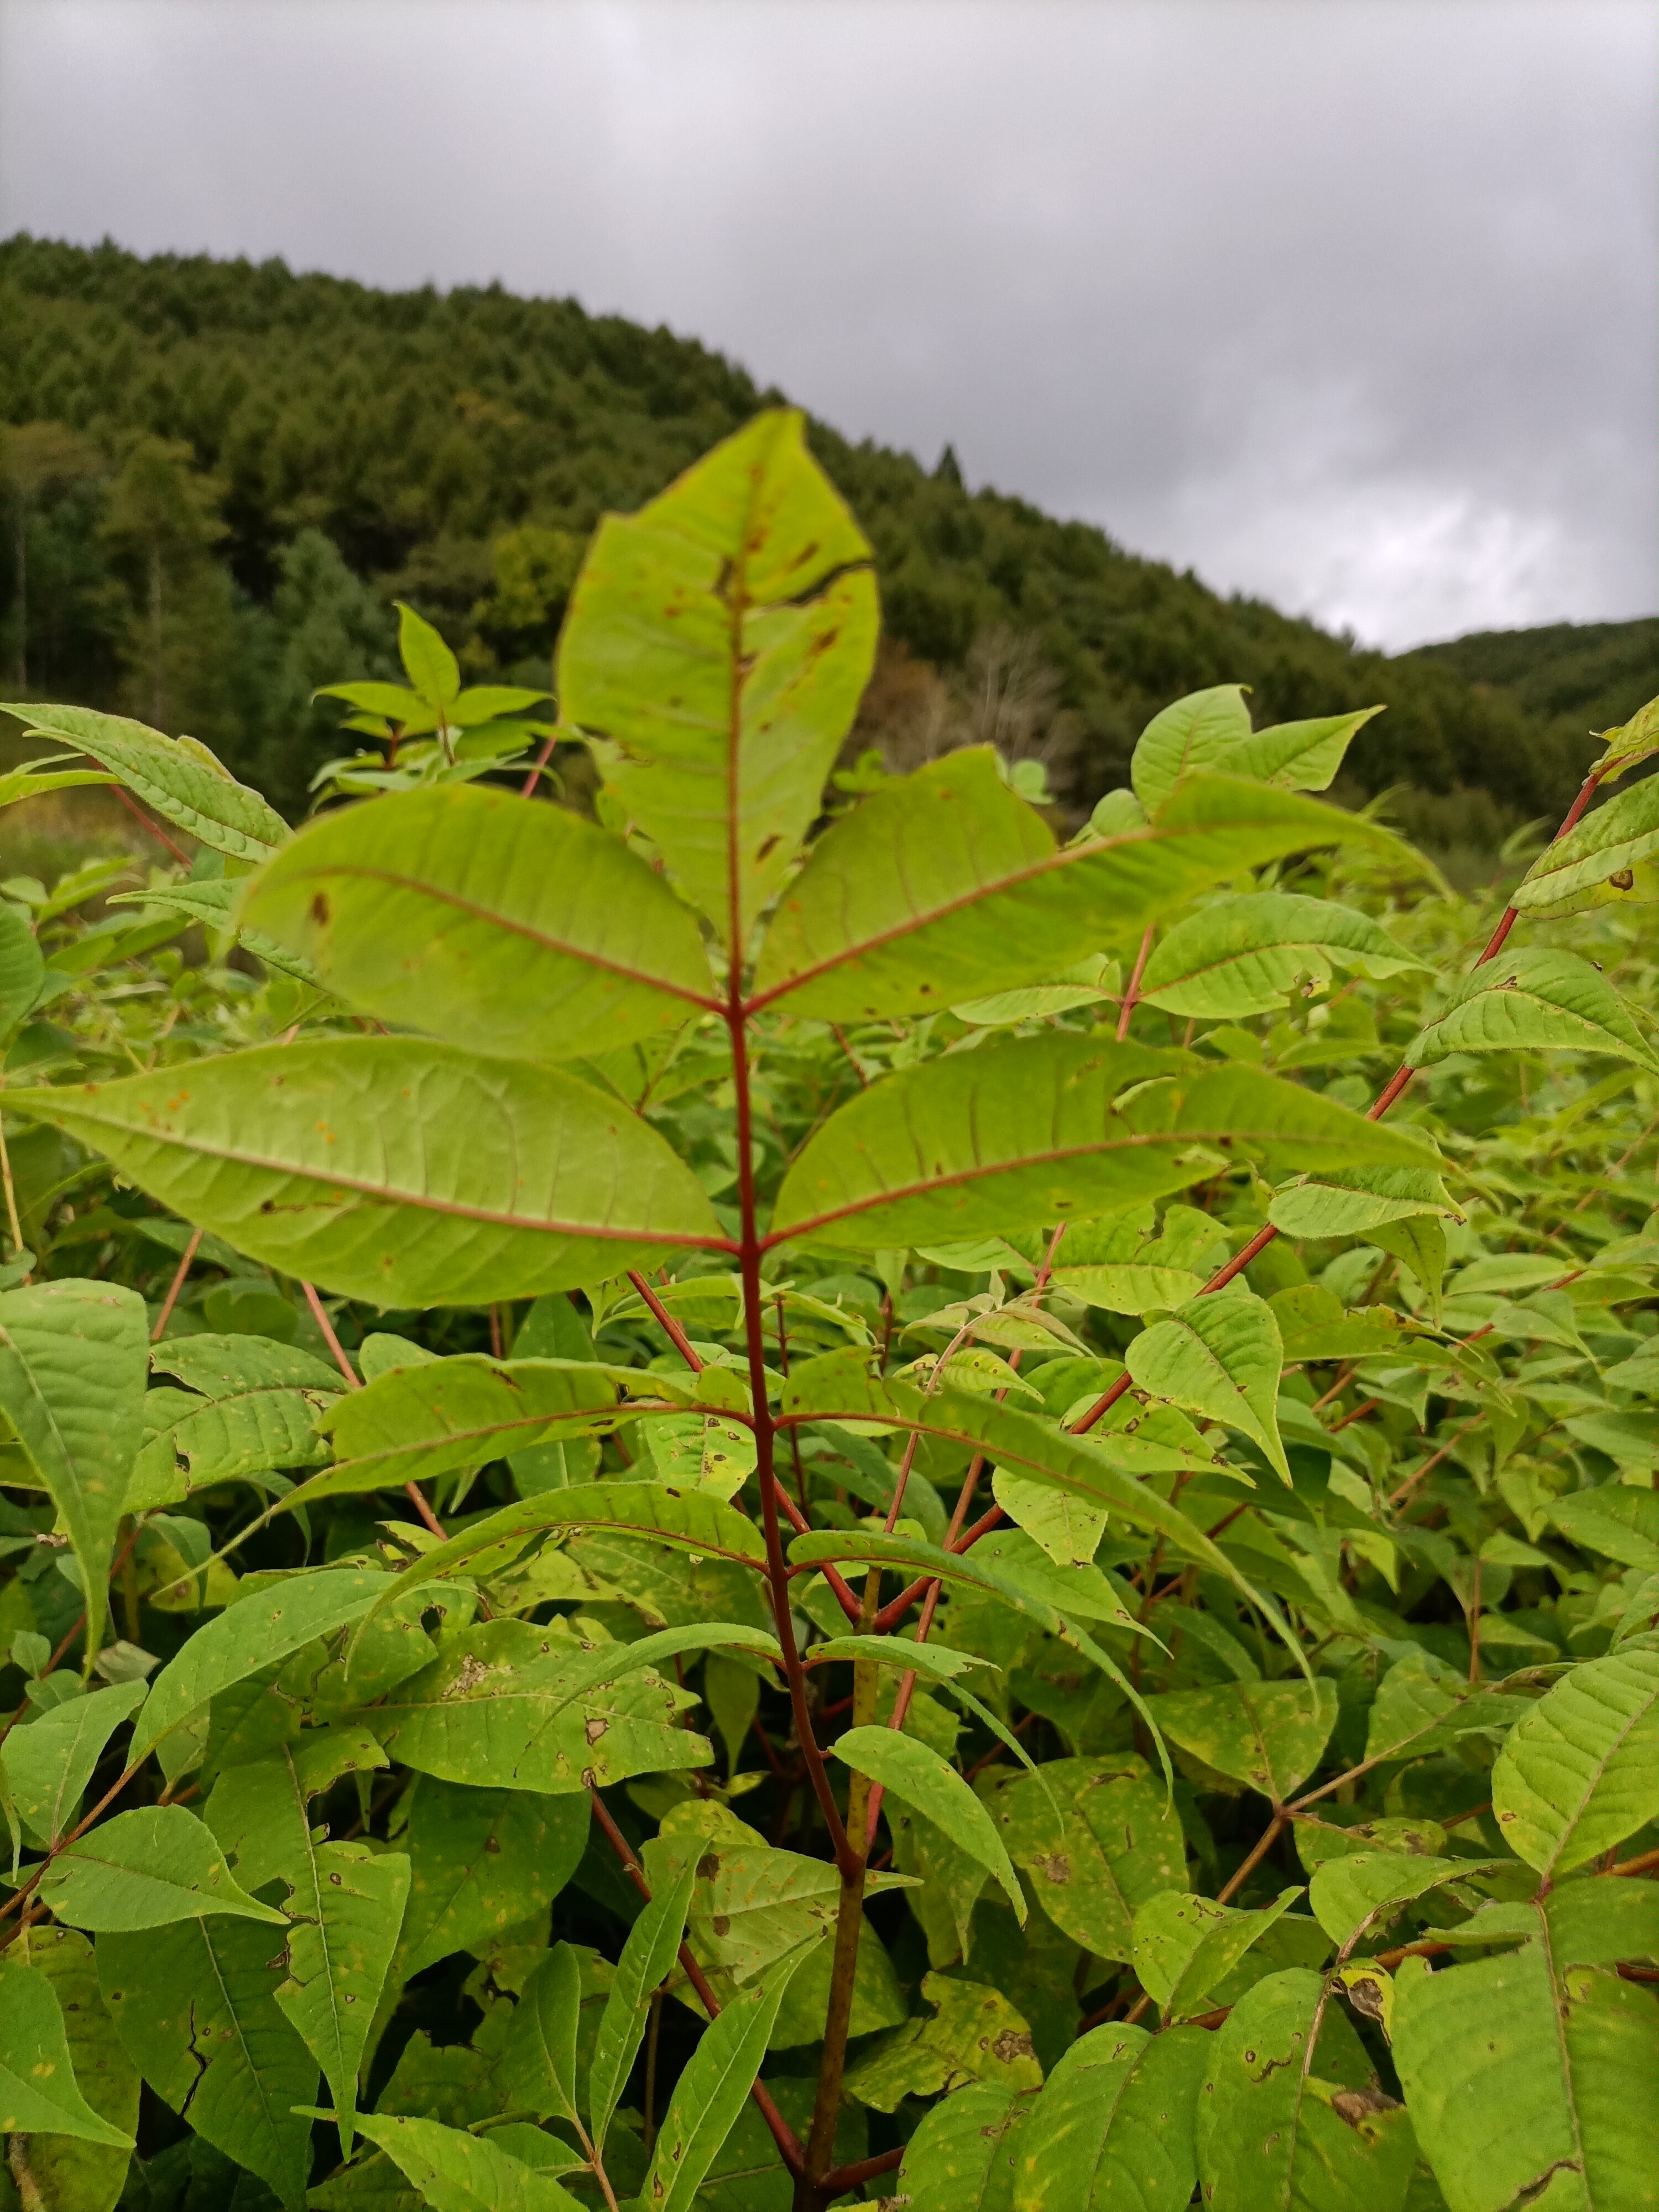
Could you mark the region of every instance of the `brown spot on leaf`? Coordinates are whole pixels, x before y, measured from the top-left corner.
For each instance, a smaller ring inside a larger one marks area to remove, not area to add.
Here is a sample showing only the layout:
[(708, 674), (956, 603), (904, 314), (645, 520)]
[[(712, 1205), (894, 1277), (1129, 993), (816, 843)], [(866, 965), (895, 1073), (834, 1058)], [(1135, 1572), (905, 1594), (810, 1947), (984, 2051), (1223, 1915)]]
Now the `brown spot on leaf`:
[(319, 890), (314, 894), (310, 904), (310, 918), (318, 927), (325, 927), (331, 920), (331, 911), (328, 901), (324, 892)]
[(1332, 2107), (1349, 2127), (1358, 2128), (1363, 2120), (1385, 2112), (1400, 2108), (1399, 2102), (1378, 2089), (1340, 2090), (1332, 2097)]
[(696, 1878), (701, 1881), (712, 1881), (718, 1875), (720, 1869), (720, 1860), (718, 1855), (711, 1852), (699, 1859), (696, 1868)]
[(731, 1923), (729, 1917), (725, 1915), (717, 1915), (713, 1917), (712, 1923), (713, 1931), (717, 1937), (725, 1937), (729, 1932)]
[(1028, 2058), (1035, 2056), (1030, 2033), (1005, 2028), (989, 2046), (993, 2055), (1004, 2063), (1011, 2063), (1018, 2058)]
[(1622, 891), (1628, 891), (1633, 888), (1634, 879), (1633, 869), (1625, 868), (1613, 872), (1607, 879), (1613, 887)]

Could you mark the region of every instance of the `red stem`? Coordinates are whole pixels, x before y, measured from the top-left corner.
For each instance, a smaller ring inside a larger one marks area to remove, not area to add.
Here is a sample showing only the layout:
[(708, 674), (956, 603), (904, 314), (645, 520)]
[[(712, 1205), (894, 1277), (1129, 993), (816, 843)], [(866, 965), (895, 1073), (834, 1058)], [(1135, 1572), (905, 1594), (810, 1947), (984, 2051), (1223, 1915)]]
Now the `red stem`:
[(1133, 1012), (1139, 1000), (1140, 984), (1154, 939), (1156, 925), (1149, 925), (1145, 932), (1129, 982), (1121, 1003), (1115, 1035), (1117, 1042), (1127, 1039)]
[[(758, 2078), (751, 2085), (751, 2093), (790, 2171), (798, 2176), (805, 2168), (804, 2147)], [(591, 1805), (599, 1824), (644, 1901), (649, 1903), (653, 1896), (636, 1856), (595, 1789), (590, 1789)], [(681, 1943), (678, 1960), (710, 2019), (717, 2017), (721, 2008), (716, 1996), (687, 1943)]]
[(192, 865), (191, 858), (146, 811), (139, 806), (118, 781), (112, 787), (118, 800), (143, 827), (171, 853), (179, 862), (188, 870)]
[(154, 1344), (161, 1340), (202, 1240), (204, 1232), (198, 1227), (193, 1232), (185, 1249), (152, 1329), (150, 1340)]
[(630, 1270), (627, 1278), (694, 1374), (702, 1373), (705, 1363), (694, 1348), (681, 1325), (663, 1304), (642, 1273)]
[[(362, 1382), (347, 1357), (313, 1283), (301, 1279), (301, 1287), (327, 1346), (349, 1389), (362, 1389)], [(447, 1533), (419, 1487), (411, 1480), (402, 1486), (424, 1526), (441, 1541), (447, 1540)]]
[(739, 1255), (763, 1530), (775, 1630), (782, 1654), (798, 1741), (844, 1884), (856, 1880), (860, 1864), (849, 1843), (812, 1729), (804, 1673), (794, 1635), (790, 1600), (790, 1573), (782, 1548), (778, 1503), (792, 1505), (775, 1471), (775, 1426), (769, 1405), (752, 1147), (752, 1115), (749, 1062), (738, 951), (734, 945), (730, 1000), (726, 1015), (731, 1038), (742, 1231)]

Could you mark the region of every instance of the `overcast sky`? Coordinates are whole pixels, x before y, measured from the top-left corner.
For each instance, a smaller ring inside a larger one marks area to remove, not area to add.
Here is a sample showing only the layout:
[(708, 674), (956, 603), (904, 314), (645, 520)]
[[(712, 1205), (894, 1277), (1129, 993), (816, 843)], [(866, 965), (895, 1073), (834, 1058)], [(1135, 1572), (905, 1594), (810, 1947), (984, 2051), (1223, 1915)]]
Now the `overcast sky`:
[(836, 425), (933, 458), (951, 440), (967, 477), (1104, 526), (1121, 543), (1393, 647), (1485, 628), (1659, 611), (1659, 0), (0, 0), (0, 231), (264, 258), (392, 286), (500, 280), (702, 337)]

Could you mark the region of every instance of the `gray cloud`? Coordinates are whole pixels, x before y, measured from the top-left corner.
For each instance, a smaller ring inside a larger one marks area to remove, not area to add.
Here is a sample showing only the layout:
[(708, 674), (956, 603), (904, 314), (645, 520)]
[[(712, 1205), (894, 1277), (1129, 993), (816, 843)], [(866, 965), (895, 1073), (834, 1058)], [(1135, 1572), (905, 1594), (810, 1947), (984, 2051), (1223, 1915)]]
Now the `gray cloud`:
[(669, 325), (720, 347), (845, 430), (933, 453), (952, 439), (969, 476), (1103, 525), (1124, 544), (1394, 646), (1485, 625), (1623, 617), (1659, 606), (1659, 8), (1629, 0), (638, 0), (611, 6), (514, 0), (0, 0), (0, 228), (164, 249), (269, 255), (390, 285), (501, 281)]

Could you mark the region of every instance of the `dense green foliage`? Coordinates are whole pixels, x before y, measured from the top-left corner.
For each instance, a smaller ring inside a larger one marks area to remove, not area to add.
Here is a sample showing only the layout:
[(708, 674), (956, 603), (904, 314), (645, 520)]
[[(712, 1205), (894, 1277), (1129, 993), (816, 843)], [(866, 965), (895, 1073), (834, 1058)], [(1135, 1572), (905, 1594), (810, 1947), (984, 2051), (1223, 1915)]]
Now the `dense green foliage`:
[[(1536, 854), (1499, 918), (1370, 817), (1322, 803), (1364, 714), (1256, 725), (1236, 684), (1178, 699), (1138, 736), (1128, 777), (1062, 845), (994, 749), (962, 750), (905, 776), (836, 769), (878, 643), (870, 548), (786, 411), (767, 411), (592, 543), (562, 629), (556, 728), (533, 690), (471, 685), (435, 630), (404, 615), (402, 681), (338, 685), (365, 748), (298, 835), (198, 744), (70, 705), (15, 708), (52, 753), (0, 784), (1, 805), (71, 777), (112, 778), (198, 849), (190, 867), (0, 883), (7, 1265), (0, 1283), (0, 1594), (15, 1709), (0, 1746), (15, 1933), (0, 1961), (0, 2125), (21, 2212), (191, 2212), (204, 2203), (352, 2212), (823, 2212), (890, 2188), (920, 2212), (1652, 2212), (1659, 2032), (1659, 1060), (1649, 1024), (1659, 821), (1659, 702), (1608, 734), (1601, 804)], [(597, 820), (550, 800), (531, 767), (559, 733), (592, 760)]]
[[(313, 772), (335, 750), (332, 714), (309, 706), (311, 689), (346, 668), (392, 673), (387, 598), (408, 599), (445, 631), (471, 675), (540, 684), (583, 544), (604, 510), (633, 507), (765, 401), (745, 374), (698, 345), (563, 302), (517, 300), (497, 289), (391, 295), (283, 268), (82, 249), (19, 236), (0, 246), (0, 422), (28, 431), (10, 460), (12, 523), (0, 559), (7, 668), (27, 667), (19, 696), (75, 699), (198, 735), (297, 821)], [(1349, 767), (1361, 793), (1404, 782), (1433, 793), (1468, 786), (1495, 793), (1501, 816), (1477, 820), (1480, 837), (1565, 805), (1589, 756), (1586, 731), (1622, 720), (1655, 687), (1653, 625), (1583, 634), (1599, 670), (1582, 697), (1532, 696), (1527, 638), (1516, 675), (1462, 666), (1455, 649), (1389, 659), (1117, 548), (1103, 532), (988, 489), (969, 495), (949, 455), (931, 474), (909, 458), (815, 429), (816, 449), (870, 532), (894, 655), (872, 693), (864, 737), (908, 762), (928, 750), (942, 714), (965, 714), (973, 737), (1043, 750), (1081, 810), (1123, 776), (1136, 733), (1177, 692), (1242, 680), (1266, 721), (1388, 703), (1388, 727), (1360, 737)], [(1427, 817), (1445, 845), (1470, 834), (1457, 813)], [(27, 619), (20, 606), (19, 519), (27, 511)]]

